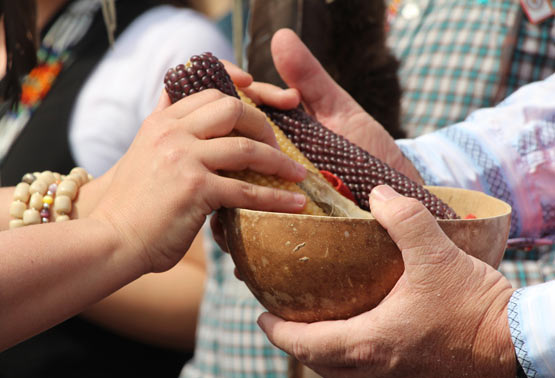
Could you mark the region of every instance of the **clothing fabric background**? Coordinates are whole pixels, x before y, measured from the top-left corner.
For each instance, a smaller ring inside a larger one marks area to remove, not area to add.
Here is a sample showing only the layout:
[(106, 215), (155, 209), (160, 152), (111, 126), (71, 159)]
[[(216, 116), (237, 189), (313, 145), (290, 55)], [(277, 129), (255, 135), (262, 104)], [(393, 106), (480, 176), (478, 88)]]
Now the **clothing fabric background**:
[[(531, 24), (522, 13), (519, 2), (510, 0), (475, 2), (457, 2), (450, 0), (409, 0), (419, 11), (405, 19), (402, 8), (391, 24), (387, 42), (401, 62), (399, 73), (403, 89), (402, 112), (402, 127), (412, 137), (462, 121), (475, 109), (492, 106), (522, 85), (545, 78), (555, 71), (555, 18), (550, 19), (537, 26)], [(181, 377), (286, 377), (288, 370), (288, 356), (270, 344), (255, 323), (257, 316), (264, 310), (244, 285), (237, 283), (233, 272), (234, 266), (229, 256), (219, 249), (207, 234), (209, 253), (208, 280), (202, 306), (194, 359), (183, 369)], [(500, 269), (516, 288), (555, 279), (555, 250), (549, 247), (535, 247), (530, 251), (508, 250)], [(401, 1), (401, 7), (409, 2)]]
[(168, 68), (184, 63), (193, 55), (209, 51), (221, 59), (233, 61), (233, 53), (229, 43), (212, 22), (194, 10), (188, 9), (179, 9), (169, 6), (159, 6), (138, 18), (118, 39), (116, 43), (86, 82), (78, 98), (70, 123), (70, 136), (71, 150), (78, 164), (84, 167), (95, 176), (102, 174), (117, 162), (130, 145), (141, 124), (156, 106), (163, 89), (163, 78)]
[[(77, 164), (99, 175), (116, 162), (127, 149), (145, 117), (154, 109), (162, 90), (164, 74), (167, 68), (186, 61), (191, 55), (209, 50), (229, 60), (233, 58), (229, 45), (213, 24), (203, 16), (191, 10), (158, 5), (154, 0), (118, 0), (116, 3), (120, 35), (110, 50), (102, 16), (99, 10), (88, 32), (72, 53), (73, 60), (60, 74), (51, 90), (14, 145), (2, 167), (5, 184), (16, 184), (26, 172), (47, 169), (64, 173)], [(0, 354), (0, 378), (77, 377), (175, 377), (190, 355), (164, 348), (160, 348), (120, 336), (77, 316)], [(69, 133), (72, 129), (71, 147)]]
[[(447, 0), (410, 0), (418, 8), (419, 16), (404, 18), (402, 9), (395, 18), (390, 31), (388, 43), (401, 61), (399, 73), (404, 93), (402, 100), (402, 126), (409, 137), (415, 137), (464, 120), (474, 110), (495, 105), (525, 84), (545, 79), (555, 71), (555, 17), (551, 17), (538, 25), (531, 24), (523, 12), (519, 2), (510, 0), (481, 2), (455, 2)], [(525, 249), (509, 248), (499, 269), (515, 288), (536, 284), (555, 279), (555, 246), (538, 246)], [(485, 190), (498, 196), (503, 196), (502, 189), (497, 187), (496, 180), (492, 179)]]

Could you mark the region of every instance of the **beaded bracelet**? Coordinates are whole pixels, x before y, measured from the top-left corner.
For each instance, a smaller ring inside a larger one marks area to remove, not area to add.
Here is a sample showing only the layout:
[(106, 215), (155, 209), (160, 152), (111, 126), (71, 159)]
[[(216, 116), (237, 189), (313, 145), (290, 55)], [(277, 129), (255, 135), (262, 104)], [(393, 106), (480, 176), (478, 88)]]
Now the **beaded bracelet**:
[(51, 222), (52, 218), (57, 222), (69, 220), (72, 207), (72, 201), (76, 198), (79, 188), (93, 178), (83, 168), (77, 167), (72, 169), (70, 173), (64, 176), (54, 172), (49, 171), (28, 173), (23, 176), (22, 181), (15, 187), (13, 201), (10, 207), (10, 214), (13, 219), (9, 222), (9, 229), (30, 225)]

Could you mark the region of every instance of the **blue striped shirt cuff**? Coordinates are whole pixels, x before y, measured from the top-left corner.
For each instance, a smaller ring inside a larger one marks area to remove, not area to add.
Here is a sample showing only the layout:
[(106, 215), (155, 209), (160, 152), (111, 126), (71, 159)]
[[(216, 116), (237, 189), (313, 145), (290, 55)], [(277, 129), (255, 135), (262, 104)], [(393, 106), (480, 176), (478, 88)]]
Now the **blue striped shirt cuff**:
[(555, 280), (541, 285), (530, 286), (515, 291), (510, 300), (508, 308), (508, 318), (511, 335), (518, 360), (526, 375), (531, 378), (555, 377)]

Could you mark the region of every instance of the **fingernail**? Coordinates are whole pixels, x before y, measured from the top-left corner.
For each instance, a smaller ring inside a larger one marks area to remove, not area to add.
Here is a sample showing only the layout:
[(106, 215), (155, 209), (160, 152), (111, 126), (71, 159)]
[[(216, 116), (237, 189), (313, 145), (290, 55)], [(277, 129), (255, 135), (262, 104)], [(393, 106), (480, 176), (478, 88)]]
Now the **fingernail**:
[(380, 201), (387, 201), (396, 197), (400, 196), (397, 192), (387, 185), (382, 185), (375, 187), (371, 192), (371, 196)]
[(299, 194), (297, 193), (295, 194), (294, 195), (294, 202), (299, 205), (304, 206), (306, 202), (306, 198), (303, 194)]

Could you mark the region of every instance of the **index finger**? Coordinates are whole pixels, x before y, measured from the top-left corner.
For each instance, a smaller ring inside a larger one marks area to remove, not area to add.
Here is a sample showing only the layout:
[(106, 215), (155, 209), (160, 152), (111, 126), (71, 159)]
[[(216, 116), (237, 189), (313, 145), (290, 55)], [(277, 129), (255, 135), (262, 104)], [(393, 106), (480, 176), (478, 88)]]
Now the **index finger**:
[(269, 313), (263, 313), (258, 319), (258, 324), (266, 334), (271, 343), (294, 357), (301, 362), (308, 365), (319, 365), (329, 367), (351, 367), (352, 357), (349, 357), (352, 350), (352, 341), (349, 336), (351, 334), (348, 322), (339, 320), (318, 322), (309, 324), (286, 321)]
[(238, 99), (229, 96), (225, 96), (217, 100), (207, 104), (199, 108), (190, 114), (187, 118), (188, 124), (190, 124), (190, 131), (197, 137), (201, 139), (208, 139), (225, 136), (229, 135), (232, 131), (236, 131), (241, 135), (270, 145), (279, 149), (274, 132), (267, 120), (265, 115), (258, 109)]
[(254, 82), (246, 88), (240, 88), (251, 100), (258, 105), (262, 104), (271, 106), (279, 109), (286, 110), (294, 108), (298, 106), (301, 100), (301, 96), (298, 90), (293, 88), (283, 89), (272, 84), (259, 82)]
[[(166, 114), (177, 119), (186, 117), (201, 107), (215, 101), (229, 96), (216, 89), (207, 89), (194, 94), (186, 96), (172, 104), (164, 109), (160, 109)], [(163, 101), (168, 101), (161, 98), (162, 105), (163, 107)]]
[(258, 105), (263, 104), (286, 110), (294, 108), (300, 103), (301, 97), (298, 90), (291, 88), (283, 89), (275, 85), (267, 83), (253, 81), (253, 77), (234, 64), (225, 60), (221, 60), (235, 85), (242, 91), (252, 100)]
[(240, 88), (249, 86), (253, 81), (252, 76), (248, 73), (244, 71), (236, 65), (226, 60), (222, 59), (220, 60), (224, 65), (225, 69), (230, 76), (235, 85)]

